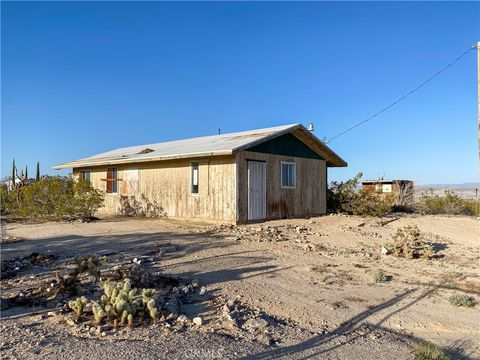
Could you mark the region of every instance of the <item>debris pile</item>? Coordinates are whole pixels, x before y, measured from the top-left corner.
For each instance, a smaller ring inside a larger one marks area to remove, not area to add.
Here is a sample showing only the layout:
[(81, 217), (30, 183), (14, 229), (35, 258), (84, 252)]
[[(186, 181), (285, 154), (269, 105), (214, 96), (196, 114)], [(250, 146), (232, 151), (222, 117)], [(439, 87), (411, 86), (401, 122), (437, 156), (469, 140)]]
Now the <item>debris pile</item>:
[(15, 277), (19, 273), (23, 271), (31, 268), (35, 266), (43, 266), (51, 264), (51, 262), (57, 258), (57, 257), (51, 254), (47, 255), (34, 252), (28, 256), (22, 258), (6, 259), (1, 260), (1, 280), (9, 279)]
[(373, 231), (368, 231), (364, 230), (365, 224), (366, 223), (361, 223), (356, 226), (343, 226), (342, 225), (341, 230), (345, 232), (353, 232), (362, 236), (376, 238), (382, 238), (382, 235), (377, 232)]
[(220, 296), (214, 299), (215, 305), (218, 310), (218, 320), (212, 325), (212, 329), (218, 333), (242, 339), (254, 340), (268, 345), (272, 345), (280, 343), (284, 332), (289, 328), (298, 325), (294, 322), (276, 318), (257, 309), (252, 309), (241, 302), (239, 297), (233, 300), (230, 300), (224, 297)]
[(248, 226), (240, 227), (233, 225), (222, 225), (209, 227), (208, 231), (214, 238), (224, 234), (234, 234), (233, 239), (237, 241), (243, 240), (247, 241), (268, 242), (276, 242), (287, 241), (291, 239), (299, 240), (298, 239), (306, 240), (308, 236), (327, 236), (327, 235), (319, 232), (315, 232), (309, 227), (295, 225), (289, 224), (281, 226)]

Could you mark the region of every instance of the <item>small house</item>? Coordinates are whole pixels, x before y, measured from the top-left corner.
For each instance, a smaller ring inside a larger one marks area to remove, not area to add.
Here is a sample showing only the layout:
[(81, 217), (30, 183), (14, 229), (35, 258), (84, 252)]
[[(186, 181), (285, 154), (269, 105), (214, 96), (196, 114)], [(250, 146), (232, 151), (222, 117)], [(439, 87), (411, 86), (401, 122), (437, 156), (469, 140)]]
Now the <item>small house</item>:
[(74, 180), (80, 178), (90, 181), (92, 186), (105, 192), (104, 207), (100, 210), (100, 214), (149, 215), (163, 215), (174, 218), (195, 219), (236, 223), (274, 219), (315, 216), (326, 213), (327, 167), (344, 167), (348, 164), (302, 125), (294, 124), (263, 129), (122, 148), (55, 166), (54, 169), (72, 168)]
[(368, 180), (362, 181), (362, 189), (367, 190), (375, 190), (380, 192), (384, 194), (393, 194), (396, 203), (404, 205), (413, 202), (414, 196), (414, 185), (413, 181), (409, 180), (391, 180), (379, 179), (377, 180)]

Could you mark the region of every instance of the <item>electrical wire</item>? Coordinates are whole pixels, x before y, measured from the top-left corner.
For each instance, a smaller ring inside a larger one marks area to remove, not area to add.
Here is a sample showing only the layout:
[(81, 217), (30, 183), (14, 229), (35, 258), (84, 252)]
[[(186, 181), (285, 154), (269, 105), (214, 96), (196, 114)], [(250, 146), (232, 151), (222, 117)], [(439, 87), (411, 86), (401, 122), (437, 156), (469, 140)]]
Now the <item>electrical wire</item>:
[(446, 70), (452, 66), (459, 61), (471, 51), (477, 48), (477, 45), (474, 45), (454, 60), (423, 82), (412, 90), (389, 105), (380, 110), (369, 117), (361, 121), (349, 128), (328, 139), (326, 142), (326, 144), (330, 143), (333, 140), (356, 128), (371, 120), (382, 113), (394, 106), (411, 95), (434, 79)]

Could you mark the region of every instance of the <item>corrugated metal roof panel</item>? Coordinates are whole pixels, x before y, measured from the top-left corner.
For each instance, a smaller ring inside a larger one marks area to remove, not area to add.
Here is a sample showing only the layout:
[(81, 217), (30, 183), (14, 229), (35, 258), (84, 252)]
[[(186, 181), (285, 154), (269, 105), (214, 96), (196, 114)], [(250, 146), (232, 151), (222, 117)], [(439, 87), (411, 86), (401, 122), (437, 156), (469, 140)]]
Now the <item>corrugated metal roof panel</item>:
[(54, 169), (126, 163), (151, 161), (192, 157), (213, 156), (233, 154), (234, 152), (267, 140), (272, 137), (275, 137), (302, 127), (299, 123), (281, 126), (219, 135), (201, 137), (151, 144), (141, 145), (121, 148), (55, 166)]

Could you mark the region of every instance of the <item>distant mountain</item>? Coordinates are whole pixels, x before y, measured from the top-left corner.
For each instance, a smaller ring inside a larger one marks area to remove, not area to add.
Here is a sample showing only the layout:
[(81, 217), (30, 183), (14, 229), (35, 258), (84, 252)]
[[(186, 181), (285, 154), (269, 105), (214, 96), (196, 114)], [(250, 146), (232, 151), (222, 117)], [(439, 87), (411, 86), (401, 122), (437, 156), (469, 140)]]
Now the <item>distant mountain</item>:
[(420, 185), (416, 185), (417, 190), (418, 189), (467, 189), (471, 189), (480, 188), (480, 184), (478, 183), (462, 183), (458, 184), (434, 184)]

